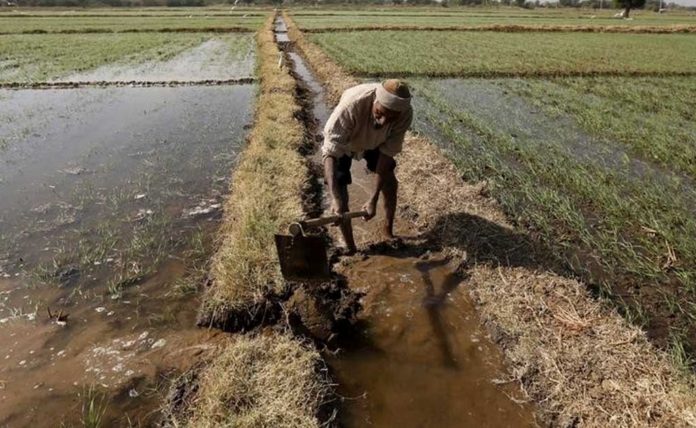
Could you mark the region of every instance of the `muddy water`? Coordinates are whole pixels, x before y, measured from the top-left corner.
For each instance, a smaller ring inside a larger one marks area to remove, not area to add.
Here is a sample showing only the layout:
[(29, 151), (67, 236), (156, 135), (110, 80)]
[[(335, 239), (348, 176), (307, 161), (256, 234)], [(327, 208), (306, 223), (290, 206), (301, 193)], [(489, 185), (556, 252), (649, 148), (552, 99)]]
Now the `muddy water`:
[(389, 255), (373, 255), (366, 259), (348, 260), (338, 271), (348, 277), (352, 288), (365, 293), (363, 315), (366, 327), (358, 341), (330, 361), (340, 385), (340, 392), (345, 399), (343, 421), (349, 426), (403, 427), (534, 426), (529, 407), (516, 404), (505, 394), (521, 395), (515, 391), (495, 384), (505, 382), (498, 351), (482, 330), (474, 309), (467, 297), (466, 283), (452, 271), (456, 268), (441, 256), (426, 254), (420, 258)]
[(79, 426), (84, 417), (83, 406), (90, 401), (102, 403), (104, 426), (150, 425), (155, 421), (165, 379), (188, 367), (193, 356), (206, 352), (215, 341), (216, 333), (196, 330), (197, 287), (203, 280), (204, 263), (210, 251), (231, 169), (252, 118), (253, 85), (213, 87), (129, 88), (0, 91), (0, 137), (6, 144), (0, 151), (0, 374), (0, 426)]
[[(533, 412), (529, 405), (519, 404), (509, 396), (520, 395), (506, 381), (501, 356), (482, 328), (467, 294), (465, 279), (456, 274), (457, 264), (436, 253), (427, 252), (408, 242), (418, 242), (414, 226), (401, 219), (396, 220), (396, 233), (402, 236), (407, 244), (385, 252), (370, 250), (343, 260), (333, 267), (346, 277), (351, 288), (364, 293), (360, 327), (343, 345), (339, 353), (326, 355), (343, 400), (339, 420), (346, 427), (409, 427), (518, 426), (535, 426)], [(323, 97), (323, 89), (299, 55), (289, 52), (296, 72), (313, 94), (314, 117), (319, 130), (330, 112)], [(366, 200), (373, 183), (361, 162), (355, 162), (352, 171), (354, 184), (350, 187), (351, 209), (358, 209)], [(357, 246), (365, 248), (366, 243), (379, 241), (382, 216), (368, 222), (354, 221)]]

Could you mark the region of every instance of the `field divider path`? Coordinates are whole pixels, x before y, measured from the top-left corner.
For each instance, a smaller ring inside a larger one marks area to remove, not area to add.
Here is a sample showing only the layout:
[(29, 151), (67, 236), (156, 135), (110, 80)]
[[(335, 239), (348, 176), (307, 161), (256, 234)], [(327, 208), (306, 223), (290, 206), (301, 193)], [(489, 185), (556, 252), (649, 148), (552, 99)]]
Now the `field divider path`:
[(219, 247), (211, 263), (210, 281), (204, 295), (197, 322), (200, 327), (221, 329), (229, 334), (226, 342), (214, 355), (174, 382), (166, 404), (165, 419), (170, 426), (204, 427), (233, 426), (242, 428), (271, 427), (317, 428), (333, 426), (335, 399), (325, 364), (313, 342), (293, 329), (289, 298), (297, 294), (303, 284), (287, 284), (281, 276), (274, 243), (274, 234), (286, 230), (290, 223), (305, 216), (311, 195), (311, 173), (303, 153), (307, 142), (302, 109), (297, 100), (297, 83), (286, 68), (277, 65), (281, 52), (274, 37), (274, 13), (257, 35), (258, 74), (260, 82), (254, 125), (250, 133), (247, 146), (234, 170), (229, 198), (226, 203)]
[(192, 86), (213, 86), (236, 85), (252, 84), (258, 81), (255, 77), (248, 77), (246, 78), (241, 78), (218, 80), (197, 80), (181, 81), (175, 80), (153, 81), (86, 81), (52, 82), (34, 82), (30, 83), (18, 82), (4, 82), (0, 83), (0, 89), (73, 89), (87, 87), (169, 87)]
[(254, 33), (253, 29), (245, 27), (183, 27), (181, 28), (133, 28), (117, 30), (118, 29), (75, 29), (55, 30), (49, 31), (36, 29), (21, 31), (0, 31), (0, 36), (17, 34), (30, 35), (63, 34), (115, 34), (138, 33)]
[(696, 71), (666, 71), (634, 70), (588, 71), (558, 70), (546, 71), (532, 70), (534, 71), (514, 71), (491, 70), (487, 71), (466, 71), (444, 72), (407, 72), (399, 71), (361, 72), (357, 71), (351, 75), (358, 78), (365, 79), (375, 79), (388, 77), (395, 78), (480, 78), (486, 79), (507, 78), (534, 78), (541, 79), (560, 78), (603, 77), (625, 77), (630, 78), (653, 77), (692, 77), (696, 76)]
[(332, 26), (301, 29), (305, 33), (326, 33), (372, 31), (450, 31), (473, 32), (499, 32), (518, 33), (537, 32), (560, 33), (637, 33), (660, 34), (691, 33), (696, 33), (696, 25), (636, 26), (600, 25), (526, 25), (504, 24), (495, 24), (491, 25), (472, 25), (436, 26), (410, 25), (361, 25), (336, 27)]
[(5, 36), (13, 34), (35, 34), (39, 35), (44, 34), (116, 34), (139, 33), (254, 33), (253, 29), (242, 27), (229, 27), (225, 28), (215, 27), (203, 27), (199, 28), (130, 28), (123, 30), (95, 29), (73, 30), (57, 30), (53, 31), (39, 30), (15, 31), (0, 31), (0, 36)]
[[(562, 268), (555, 265), (553, 256), (525, 233), (516, 229), (506, 217), (498, 203), (486, 196), (486, 183), (466, 183), (447, 156), (424, 136), (411, 133), (407, 137), (402, 154), (398, 156), (399, 215), (407, 218), (428, 233), (429, 240), (464, 265), (467, 278), (465, 284), (482, 321), (502, 351), (511, 373), (506, 382), (516, 383), (536, 406), (539, 422), (551, 426), (696, 426), (696, 381), (692, 374), (682, 372), (675, 366), (667, 353), (656, 348), (641, 329), (628, 323), (613, 307), (593, 297), (587, 287)], [(343, 90), (360, 82), (333, 62), (323, 50), (307, 39), (286, 12), (285, 17), (290, 39), (323, 81), (330, 99), (335, 105)]]

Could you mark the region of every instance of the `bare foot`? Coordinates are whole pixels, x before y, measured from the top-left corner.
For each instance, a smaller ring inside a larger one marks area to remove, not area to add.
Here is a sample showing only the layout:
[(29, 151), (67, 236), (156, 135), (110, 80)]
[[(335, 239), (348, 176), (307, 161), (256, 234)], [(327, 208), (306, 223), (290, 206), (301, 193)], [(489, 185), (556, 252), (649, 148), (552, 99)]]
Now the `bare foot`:
[(335, 249), (334, 255), (338, 257), (348, 257), (353, 255), (357, 253), (357, 248), (353, 246), (354, 247), (339, 247)]

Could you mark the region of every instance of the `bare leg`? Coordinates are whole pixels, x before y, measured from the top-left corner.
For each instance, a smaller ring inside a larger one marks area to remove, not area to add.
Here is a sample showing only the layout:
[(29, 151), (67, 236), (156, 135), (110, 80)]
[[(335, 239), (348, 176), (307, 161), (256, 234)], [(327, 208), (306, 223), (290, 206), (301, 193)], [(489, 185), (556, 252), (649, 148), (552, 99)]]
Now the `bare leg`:
[[(357, 250), (353, 234), (351, 219), (347, 219), (341, 222), (340, 227), (344, 242), (349, 253), (353, 253)], [(340, 206), (339, 208), (341, 213), (349, 212), (349, 195), (347, 186), (343, 185), (344, 186), (340, 186), (339, 196), (340, 202)]]
[(398, 182), (392, 170), (391, 172), (385, 175), (381, 192), (383, 196), (383, 204), (385, 212), (385, 218), (384, 233), (387, 238), (390, 239), (394, 238), (393, 227), (397, 202), (397, 198)]

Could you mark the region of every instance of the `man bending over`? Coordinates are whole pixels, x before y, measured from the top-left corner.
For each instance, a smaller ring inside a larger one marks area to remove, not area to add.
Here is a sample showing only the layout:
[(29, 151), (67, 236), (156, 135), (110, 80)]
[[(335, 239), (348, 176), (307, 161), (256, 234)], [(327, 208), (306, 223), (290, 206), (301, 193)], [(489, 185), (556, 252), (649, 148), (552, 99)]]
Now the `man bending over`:
[[(326, 183), (330, 193), (333, 214), (341, 214), (349, 211), (349, 200), (347, 187), (352, 181), (350, 169), (353, 160), (365, 159), (368, 169), (377, 175), (373, 192), (363, 208), (367, 213), (364, 220), (371, 220), (375, 215), (380, 192), (384, 199), (385, 218), (384, 233), (388, 239), (393, 238), (393, 227), (397, 198), (398, 183), (394, 173), (396, 165), (394, 158), (402, 149), (405, 134), (412, 121), (411, 94), (406, 84), (396, 79), (391, 79), (380, 83), (361, 84), (346, 90), (342, 95), (339, 103), (327, 121), (324, 131), (324, 141), (322, 149)], [(348, 252), (355, 252), (356, 248), (350, 221), (345, 221), (339, 224)]]

